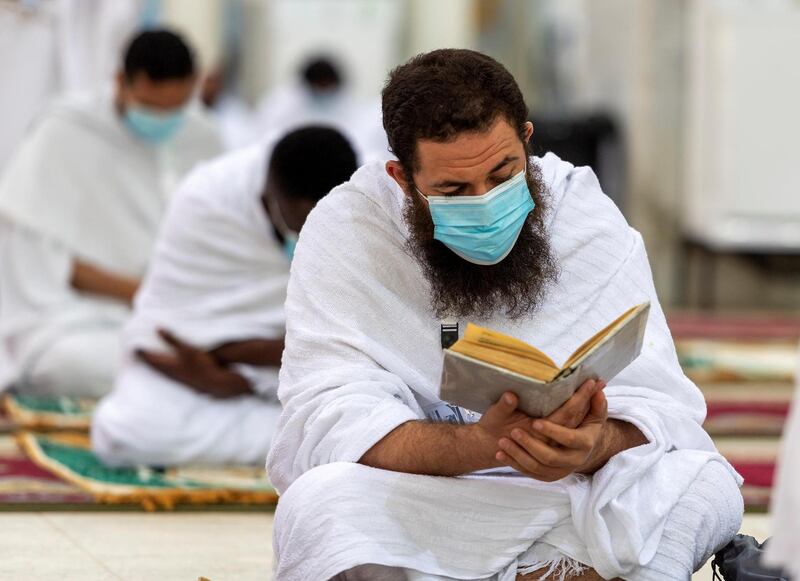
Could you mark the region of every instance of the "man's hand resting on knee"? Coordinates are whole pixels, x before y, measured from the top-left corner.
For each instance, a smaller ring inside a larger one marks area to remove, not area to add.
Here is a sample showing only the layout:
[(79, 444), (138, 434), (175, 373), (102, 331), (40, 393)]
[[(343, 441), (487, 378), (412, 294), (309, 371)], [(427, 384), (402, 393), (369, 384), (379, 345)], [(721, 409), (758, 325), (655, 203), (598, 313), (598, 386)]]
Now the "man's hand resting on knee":
[(221, 399), (245, 395), (254, 393), (248, 380), (222, 363), (210, 352), (196, 347), (177, 337), (169, 331), (161, 329), (158, 334), (172, 348), (172, 352), (161, 352), (139, 349), (136, 353), (137, 357), (152, 368), (175, 381), (202, 393)]
[(518, 398), (512, 393), (507, 393), (485, 413), (477, 424), (463, 425), (410, 421), (393, 430), (363, 455), (359, 462), (372, 467), (410, 473), (450, 476), (503, 466), (510, 466), (539, 480), (548, 481), (558, 480), (574, 472), (592, 473), (600, 468), (615, 454), (647, 442), (637, 428), (624, 422), (608, 420), (605, 399), (602, 390), (604, 383), (589, 380), (567, 402), (545, 419), (533, 419), (517, 409)]

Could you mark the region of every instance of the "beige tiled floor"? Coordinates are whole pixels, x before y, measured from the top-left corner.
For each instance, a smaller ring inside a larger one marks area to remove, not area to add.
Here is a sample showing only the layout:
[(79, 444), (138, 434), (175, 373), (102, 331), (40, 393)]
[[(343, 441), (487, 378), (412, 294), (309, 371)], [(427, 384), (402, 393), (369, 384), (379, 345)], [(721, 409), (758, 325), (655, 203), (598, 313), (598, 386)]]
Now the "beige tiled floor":
[(240, 580), (267, 580), (271, 578), (272, 551), (271, 544), (272, 515), (263, 513), (188, 513), (166, 514), (113, 513), (1, 513), (0, 518), (0, 579), (13, 581), (64, 580), (94, 581), (121, 580), (196, 581), (200, 575), (213, 581)]
[[(152, 514), (128, 513), (0, 513), (0, 580), (21, 581), (78, 580), (82, 581), (119, 580), (196, 581), (200, 575), (214, 581), (270, 580), (272, 561), (271, 535), (273, 518), (271, 514), (202, 513)], [(769, 517), (763, 515), (747, 515), (742, 531), (762, 539), (770, 535)], [(710, 581), (712, 577), (709, 565), (694, 576), (693, 581)]]

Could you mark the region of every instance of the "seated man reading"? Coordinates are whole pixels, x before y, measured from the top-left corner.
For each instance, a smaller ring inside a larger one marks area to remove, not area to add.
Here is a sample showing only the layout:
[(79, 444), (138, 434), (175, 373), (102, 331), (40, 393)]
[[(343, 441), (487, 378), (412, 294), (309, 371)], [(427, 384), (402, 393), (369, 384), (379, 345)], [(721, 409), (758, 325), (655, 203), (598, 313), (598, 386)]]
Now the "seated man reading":
[(119, 360), (119, 333), (129, 315), (132, 298), (145, 271), (168, 195), (183, 175), (198, 161), (218, 155), (221, 146), (212, 124), (190, 105), (197, 78), (192, 52), (181, 38), (165, 29), (139, 33), (128, 45), (115, 87), (58, 99), (40, 118), (4, 170), (0, 186), (0, 350), (13, 368), (11, 379), (19, 390), (35, 394), (101, 396), (110, 390)]
[[(469, 50), (440, 50), (418, 56), (392, 72), (383, 92), (383, 120), (396, 161), (366, 165), (322, 201), (309, 216), (293, 264), (286, 305), (287, 331), (278, 397), (284, 408), (268, 461), (269, 476), (282, 494), (276, 514), (274, 537), (278, 580), (337, 579), (458, 579), (511, 581), (515, 579), (685, 579), (738, 530), (743, 509), (738, 477), (701, 427), (706, 408), (700, 392), (682, 373), (654, 287), (642, 240), (602, 191), (590, 168), (576, 168), (552, 155), (530, 156), (531, 127), (521, 92), (512, 76), (493, 59)], [(524, 340), (563, 362), (578, 345), (630, 307), (648, 301), (652, 304), (640, 356), (616, 377), (587, 381), (564, 405), (546, 418), (531, 418), (516, 409), (517, 397), (508, 391), (480, 417), (458, 409), (450, 418), (471, 418), (473, 423), (431, 421), (452, 409), (439, 399), (445, 325), (472, 322)]]
[(355, 153), (346, 139), (334, 129), (309, 126), (292, 132), (279, 140), (269, 156), (267, 144), (256, 145), (200, 166), (187, 177), (172, 201), (159, 236), (152, 262), (136, 299), (133, 315), (124, 332), (125, 355), (113, 392), (102, 401), (93, 419), (92, 441), (95, 452), (109, 464), (171, 465), (192, 462), (215, 463), (261, 463), (267, 455), (280, 408), (276, 398), (277, 372), (284, 344), (284, 305), (291, 256), (297, 236), (308, 213), (322, 196), (349, 178), (357, 167)]

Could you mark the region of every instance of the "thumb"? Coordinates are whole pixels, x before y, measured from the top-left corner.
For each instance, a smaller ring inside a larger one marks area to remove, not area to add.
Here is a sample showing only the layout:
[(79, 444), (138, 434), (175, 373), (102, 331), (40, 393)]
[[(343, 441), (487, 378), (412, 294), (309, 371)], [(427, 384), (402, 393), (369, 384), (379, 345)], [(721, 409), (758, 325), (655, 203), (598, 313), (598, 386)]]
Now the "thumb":
[(607, 400), (603, 391), (601, 390), (594, 394), (590, 401), (590, 408), (587, 414), (585, 421), (598, 420), (603, 421), (607, 419), (608, 411), (608, 407)]
[(513, 392), (505, 392), (496, 403), (487, 410), (487, 415), (491, 415), (492, 419), (502, 420), (513, 414), (516, 411), (518, 403), (518, 398)]

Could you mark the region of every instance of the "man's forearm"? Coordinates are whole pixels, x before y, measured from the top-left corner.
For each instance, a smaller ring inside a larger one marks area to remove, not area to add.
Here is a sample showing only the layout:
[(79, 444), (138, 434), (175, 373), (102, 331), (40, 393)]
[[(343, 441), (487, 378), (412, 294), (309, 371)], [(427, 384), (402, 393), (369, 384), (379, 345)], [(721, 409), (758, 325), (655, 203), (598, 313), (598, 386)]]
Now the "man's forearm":
[(74, 260), (70, 281), (71, 286), (79, 291), (113, 298), (131, 305), (139, 284), (139, 280), (110, 272), (80, 260)]
[(359, 463), (376, 468), (408, 473), (441, 476), (452, 476), (469, 473), (478, 470), (501, 466), (494, 458), (497, 443), (476, 424), (462, 425), (421, 421), (409, 421), (392, 431), (363, 455)]
[(578, 471), (584, 474), (592, 474), (600, 469), (615, 455), (628, 449), (636, 447), (647, 443), (648, 441), (637, 427), (625, 421), (613, 419), (609, 419), (606, 424), (605, 435), (587, 464)]
[(214, 349), (212, 353), (219, 362), (226, 365), (236, 363), (247, 364), (257, 366), (279, 366), (284, 348), (284, 339), (252, 339), (230, 342)]

